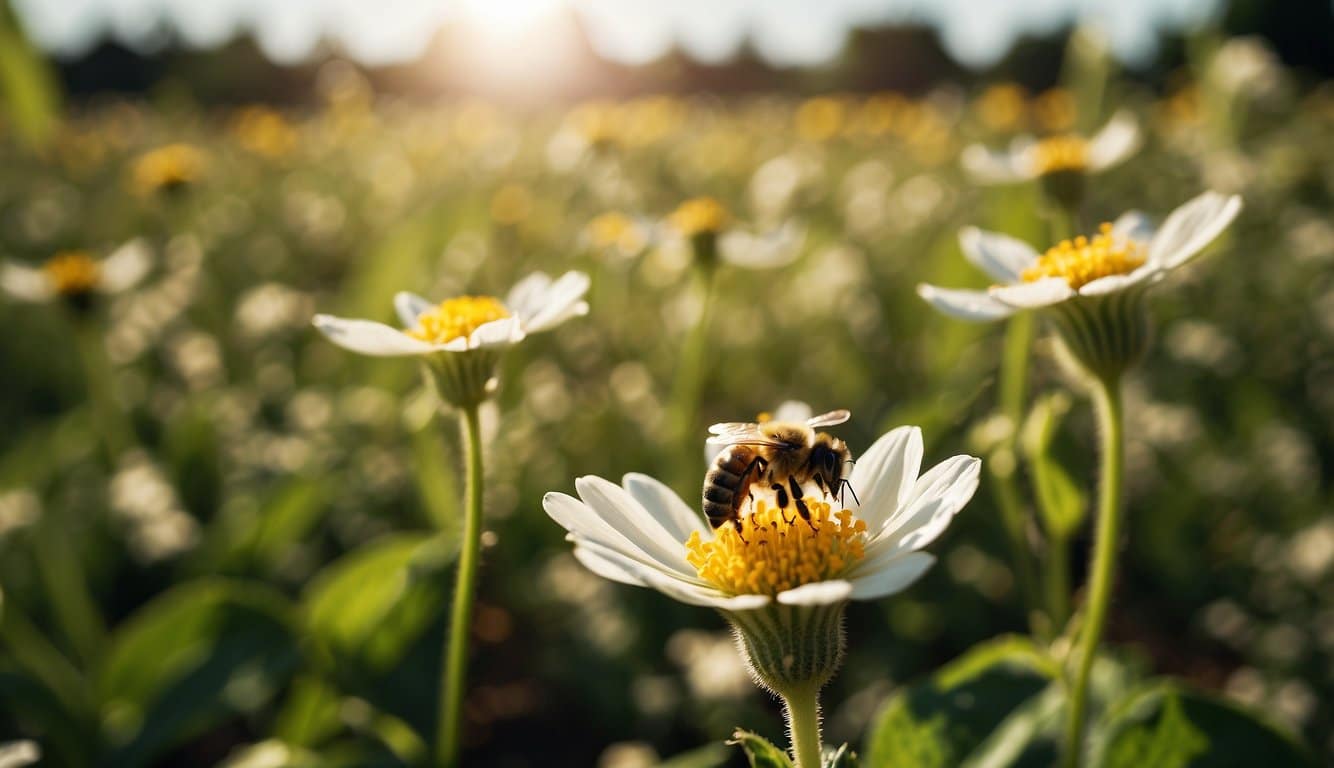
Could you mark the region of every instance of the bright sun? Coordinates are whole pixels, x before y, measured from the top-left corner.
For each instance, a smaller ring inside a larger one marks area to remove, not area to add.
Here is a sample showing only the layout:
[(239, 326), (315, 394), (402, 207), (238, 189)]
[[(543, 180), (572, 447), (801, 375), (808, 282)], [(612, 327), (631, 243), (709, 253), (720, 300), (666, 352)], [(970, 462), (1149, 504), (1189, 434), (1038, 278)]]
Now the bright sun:
[(462, 0), (461, 8), (464, 18), (484, 27), (516, 31), (527, 27), (545, 18), (561, 6), (563, 0)]

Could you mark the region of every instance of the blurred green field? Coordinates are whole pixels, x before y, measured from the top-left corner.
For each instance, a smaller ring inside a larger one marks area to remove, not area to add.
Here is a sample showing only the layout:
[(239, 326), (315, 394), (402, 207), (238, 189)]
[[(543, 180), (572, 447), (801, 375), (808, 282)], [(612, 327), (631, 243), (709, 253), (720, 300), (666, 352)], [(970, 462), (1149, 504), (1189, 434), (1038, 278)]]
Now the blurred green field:
[[(891, 425), (921, 424), (929, 461), (991, 447), (1001, 328), (957, 323), (927, 309), (915, 284), (986, 285), (958, 252), (956, 230), (971, 223), (1048, 245), (1035, 186), (982, 187), (965, 178), (957, 157), (971, 141), (1001, 147), (1016, 133), (1097, 127), (1111, 110), (1079, 111), (1077, 94), (942, 90), (920, 100), (889, 94), (734, 99), (661, 97), (525, 112), (476, 101), (427, 106), (375, 96), (353, 71), (331, 69), (317, 108), (201, 107), (178, 95), (155, 101), (96, 101), (73, 108), (38, 152), (11, 130), (0, 133), (0, 258), (33, 265), (72, 248), (102, 254), (142, 237), (154, 256), (149, 279), (85, 312), (0, 298), (0, 586), (0, 738), (37, 738), (52, 765), (374, 765), (416, 764), (431, 732), (462, 480), (455, 415), (437, 410), (414, 362), (355, 357), (310, 328), (316, 311), (391, 321), (393, 292), (501, 294), (531, 270), (591, 274), (590, 314), (526, 342), (504, 358), (499, 395), (483, 414), (488, 449), (485, 547), (465, 722), (468, 765), (630, 765), (648, 749), (665, 758), (721, 739), (739, 724), (778, 738), (778, 708), (750, 685), (719, 617), (584, 572), (540, 504), (545, 491), (571, 491), (576, 475), (649, 471), (697, 499), (707, 424), (749, 418), (790, 398), (855, 415), (838, 433), (858, 452)], [(1108, 639), (1127, 670), (1174, 676), (1258, 708), (1329, 760), (1334, 758), (1334, 267), (1334, 91), (1274, 69), (1262, 85), (1183, 84), (1164, 94), (1115, 85), (1102, 101), (1132, 110), (1146, 135), (1144, 149), (1088, 185), (1089, 226), (1134, 207), (1159, 217), (1206, 188), (1243, 195), (1247, 209), (1211, 254), (1152, 296), (1156, 342), (1128, 384), (1127, 538)], [(1028, 627), (995, 505), (984, 489), (934, 548), (941, 564), (901, 597), (849, 609), (849, 658), (827, 695), (827, 741), (859, 745), (878, 706), (897, 686), (923, 677), (978, 641)], [(719, 267), (699, 413), (688, 442), (672, 436), (671, 391), (701, 298), (687, 259), (653, 243), (655, 226), (685, 198), (718, 197), (745, 226), (764, 233), (791, 224), (806, 233), (796, 262), (766, 271)], [(1057, 439), (1059, 457), (1091, 493), (1096, 445), (1087, 400), (1076, 399)], [(1034, 347), (1033, 392), (1066, 388), (1044, 335)], [(642, 232), (589, 226), (606, 212), (622, 213)], [(1074, 542), (1073, 579), (1082, 584), (1086, 532)], [(92, 605), (79, 603), (69, 579), (86, 579)], [(258, 742), (289, 760), (263, 763)], [(176, 158), (144, 155), (177, 144)]]

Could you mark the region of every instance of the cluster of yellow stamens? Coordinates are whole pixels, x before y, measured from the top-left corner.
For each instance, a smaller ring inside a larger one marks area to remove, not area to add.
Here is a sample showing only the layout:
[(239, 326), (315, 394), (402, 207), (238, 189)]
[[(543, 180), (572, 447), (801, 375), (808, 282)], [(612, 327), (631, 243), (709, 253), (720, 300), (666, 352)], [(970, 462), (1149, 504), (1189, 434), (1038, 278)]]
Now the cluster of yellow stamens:
[(812, 496), (803, 499), (810, 511), (809, 523), (790, 506), (784, 510), (763, 499), (757, 500), (751, 513), (744, 516), (740, 533), (730, 522), (718, 528), (712, 541), (704, 541), (696, 530), (685, 543), (688, 562), (697, 569), (699, 576), (729, 594), (760, 594), (772, 596), (799, 586), (838, 577), (863, 558), (867, 526), (846, 509), (833, 513), (830, 504)]
[(417, 327), (406, 331), (408, 335), (435, 344), (442, 344), (460, 337), (468, 337), (479, 327), (489, 322), (509, 317), (511, 312), (497, 299), (489, 296), (463, 296), (445, 300), (436, 307), (419, 315)]
[(1074, 135), (1061, 135), (1047, 138), (1040, 141), (1033, 147), (1035, 167), (1039, 176), (1054, 173), (1086, 170), (1088, 163), (1088, 144), (1085, 139)]
[(1083, 236), (1064, 241), (1046, 251), (1034, 264), (1021, 273), (1022, 281), (1032, 282), (1049, 277), (1063, 277), (1072, 289), (1077, 289), (1094, 280), (1111, 275), (1126, 274), (1144, 264), (1145, 259), (1136, 243), (1124, 238), (1119, 240), (1113, 235), (1111, 223), (1103, 223), (1099, 229), (1099, 233), (1091, 238)]
[(82, 295), (91, 292), (97, 285), (100, 278), (100, 267), (87, 251), (63, 251), (56, 254), (43, 265), (43, 271), (58, 294), (66, 296)]
[(706, 233), (718, 233), (727, 227), (731, 220), (730, 212), (724, 205), (714, 198), (705, 196), (689, 199), (681, 204), (670, 216), (670, 224), (682, 234), (688, 237)]

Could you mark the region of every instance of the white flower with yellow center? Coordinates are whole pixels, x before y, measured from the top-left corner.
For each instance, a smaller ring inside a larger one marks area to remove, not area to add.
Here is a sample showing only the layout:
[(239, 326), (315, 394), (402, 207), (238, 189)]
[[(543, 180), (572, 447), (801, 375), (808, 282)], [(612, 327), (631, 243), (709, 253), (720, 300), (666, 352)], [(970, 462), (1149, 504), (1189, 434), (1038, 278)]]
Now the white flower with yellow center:
[(978, 484), (979, 459), (962, 455), (950, 458), (918, 477), (924, 449), (918, 427), (900, 427), (881, 437), (853, 466), (844, 493), (825, 492), (812, 483), (803, 488), (807, 520), (792, 502), (783, 510), (764, 485), (752, 484), (753, 498), (743, 502), (736, 524), (729, 522), (715, 529), (664, 484), (644, 474), (626, 474), (620, 486), (596, 476), (580, 477), (574, 484), (579, 498), (555, 492), (545, 495), (544, 508), (569, 534), (577, 559), (597, 574), (627, 584), (652, 587), (681, 602), (719, 609), (735, 627), (745, 656), (759, 682), (782, 695), (793, 686), (821, 686), (833, 674), (842, 655), (841, 615), (848, 600), (873, 600), (897, 593), (915, 582), (934, 562), (935, 557), (919, 550), (935, 540), (972, 496)]
[(1017, 137), (1008, 149), (999, 151), (975, 144), (966, 148), (961, 157), (962, 166), (978, 181), (987, 184), (1011, 184), (1065, 173), (1097, 174), (1121, 163), (1137, 151), (1142, 139), (1137, 120), (1128, 112), (1117, 112), (1106, 125), (1089, 138), (1075, 134), (1061, 134), (1039, 139), (1029, 136)]
[(139, 283), (152, 268), (151, 250), (144, 240), (135, 239), (119, 247), (104, 259), (97, 259), (90, 251), (74, 250), (58, 252), (38, 268), (9, 261), (0, 264), (0, 288), (10, 297), (22, 301), (42, 303), (61, 298), (80, 305), (97, 294), (110, 295), (125, 291)]
[(588, 276), (573, 270), (554, 280), (539, 271), (517, 283), (503, 302), (492, 296), (462, 296), (435, 303), (407, 291), (395, 295), (394, 306), (404, 327), (400, 329), (375, 321), (316, 315), (312, 323), (333, 342), (351, 351), (374, 356), (414, 356), (423, 359), (437, 376), (442, 394), (451, 402), (462, 405), (480, 400), (489, 390), (491, 371), (500, 351), (524, 339), (528, 334), (543, 331), (588, 312), (588, 304), (582, 299), (590, 286)]
[(804, 228), (789, 220), (771, 231), (757, 232), (739, 226), (728, 208), (715, 198), (705, 196), (690, 199), (680, 204), (658, 229), (655, 237), (664, 250), (675, 252), (690, 250), (699, 265), (710, 268), (721, 262), (747, 269), (768, 269), (786, 266), (800, 256), (806, 235)]
[[(1104, 223), (1095, 235), (1062, 242), (1040, 254), (1025, 242), (1005, 235), (967, 227), (960, 234), (960, 245), (967, 259), (1001, 283), (984, 290), (949, 289), (927, 284), (918, 285), (918, 294), (939, 311), (957, 318), (974, 321), (995, 321), (1026, 309), (1051, 310), (1064, 339), (1081, 361), (1095, 369), (1104, 364), (1123, 367), (1141, 352), (1147, 334), (1139, 315), (1139, 301), (1145, 290), (1199, 255), (1237, 216), (1243, 204), (1239, 197), (1207, 192), (1178, 207), (1155, 232), (1140, 212), (1125, 213), (1114, 223)], [(1085, 330), (1108, 331), (1086, 335)]]

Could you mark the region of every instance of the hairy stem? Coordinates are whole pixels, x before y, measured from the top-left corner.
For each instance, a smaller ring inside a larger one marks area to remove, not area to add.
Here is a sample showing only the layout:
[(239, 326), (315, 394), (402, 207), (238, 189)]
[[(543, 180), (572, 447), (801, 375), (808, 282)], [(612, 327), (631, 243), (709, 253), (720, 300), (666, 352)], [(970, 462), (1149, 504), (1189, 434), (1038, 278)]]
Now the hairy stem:
[(791, 750), (795, 768), (820, 768), (822, 759), (822, 749), (820, 727), (820, 716), (817, 686), (812, 685), (784, 692), (782, 696), (791, 742)]

